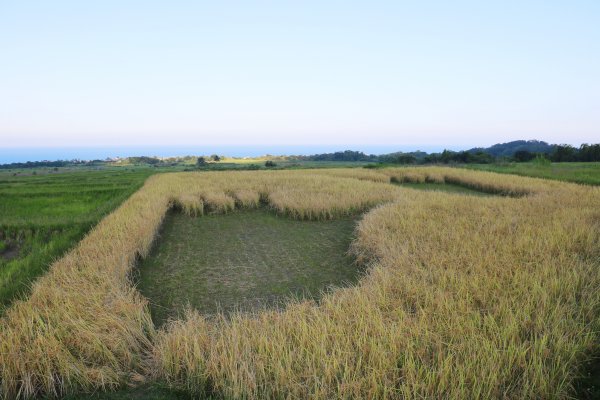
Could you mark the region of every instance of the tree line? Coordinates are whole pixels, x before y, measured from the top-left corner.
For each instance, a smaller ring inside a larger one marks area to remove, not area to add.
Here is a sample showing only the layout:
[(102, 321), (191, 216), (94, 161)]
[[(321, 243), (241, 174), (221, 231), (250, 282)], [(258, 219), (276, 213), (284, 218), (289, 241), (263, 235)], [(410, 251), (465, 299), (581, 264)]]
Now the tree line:
[(42, 161), (31, 161), (14, 163), (4, 164), (0, 164), (0, 169), (6, 169), (29, 168), (41, 168), (45, 167), (54, 168), (70, 166), (93, 166), (98, 165), (103, 163), (105, 161), (99, 160), (92, 160), (88, 161), (80, 160), (59, 160), (51, 161), (46, 160)]
[(334, 161), (373, 162), (395, 164), (487, 164), (501, 161), (518, 162), (527, 162), (536, 159), (546, 160), (552, 162), (600, 162), (600, 144), (583, 144), (577, 148), (569, 144), (553, 145), (538, 141), (516, 141), (504, 144), (498, 144), (486, 149), (478, 148), (462, 151), (445, 150), (438, 153), (428, 153), (420, 151), (412, 152), (400, 152), (378, 155), (369, 155), (359, 151), (349, 151), (319, 154), (308, 156), (294, 156), (294, 159), (312, 161)]

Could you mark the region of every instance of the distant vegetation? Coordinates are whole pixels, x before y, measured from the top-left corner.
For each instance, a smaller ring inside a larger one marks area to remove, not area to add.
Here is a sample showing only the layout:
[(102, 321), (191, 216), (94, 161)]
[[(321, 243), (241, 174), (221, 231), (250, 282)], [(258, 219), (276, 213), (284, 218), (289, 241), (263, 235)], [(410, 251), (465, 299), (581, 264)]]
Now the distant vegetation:
[(331, 153), (327, 153), (304, 156), (299, 155), (297, 156), (289, 156), (288, 158), (293, 160), (304, 161), (346, 161), (344, 162), (353, 161), (361, 161), (372, 162), (379, 161), (379, 156), (375, 155), (368, 155), (362, 152), (358, 151), (347, 150)]
[(552, 145), (542, 141), (533, 140), (529, 141), (520, 140), (507, 143), (499, 144), (494, 145), (488, 148), (474, 148), (466, 151), (454, 152), (446, 150), (441, 153), (434, 153), (417, 158), (420, 154), (415, 154), (415, 163), (462, 163), (469, 164), (476, 163), (511, 162), (527, 162), (539, 158), (554, 162), (573, 162), (577, 161), (584, 162), (600, 161), (600, 144), (582, 144), (578, 149), (568, 144), (558, 145)]
[(319, 163), (330, 163), (339, 166), (350, 163), (361, 164), (392, 164), (406, 165), (429, 164), (488, 164), (500, 162), (528, 162), (537, 158), (555, 162), (587, 162), (600, 161), (600, 144), (582, 144), (579, 149), (567, 144), (558, 145), (536, 140), (519, 140), (506, 143), (496, 144), (487, 148), (478, 147), (463, 151), (446, 150), (436, 153), (427, 153), (422, 151), (406, 152), (398, 152), (376, 155), (350, 150), (310, 155), (289, 155), (235, 158), (215, 154), (198, 156), (160, 157), (143, 156), (87, 161), (80, 160), (32, 161), (0, 165), (0, 169), (28, 169), (52, 167), (69, 167), (90, 166), (99, 167), (122, 166), (151, 166), (156, 168), (180, 167), (189, 169), (218, 170), (245, 169), (253, 170), (267, 168), (288, 169), (312, 167)]
[(547, 142), (535, 140), (518, 140), (505, 143), (496, 144), (486, 148), (477, 147), (469, 150), (472, 153), (482, 152), (493, 156), (494, 157), (505, 157), (509, 158), (514, 156), (515, 153), (522, 152), (537, 153), (548, 154), (552, 153), (556, 145), (547, 144)]
[(469, 150), (461, 151), (445, 150), (439, 153), (428, 153), (420, 151), (412, 152), (400, 152), (378, 155), (369, 155), (355, 151), (348, 151), (313, 155), (309, 156), (291, 156), (295, 159), (315, 161), (364, 161), (388, 164), (486, 164), (497, 162), (525, 162), (540, 158), (553, 162), (585, 162), (600, 161), (600, 144), (583, 144), (578, 148), (568, 145), (557, 145), (535, 140), (521, 140), (494, 145), (488, 148), (473, 148)]
[(86, 161), (74, 159), (75, 160), (62, 160), (50, 161), (46, 160), (42, 161), (31, 161), (16, 163), (0, 164), (0, 169), (15, 169), (36, 168), (53, 167), (82, 166), (93, 166), (102, 165), (106, 162), (101, 160), (96, 160)]

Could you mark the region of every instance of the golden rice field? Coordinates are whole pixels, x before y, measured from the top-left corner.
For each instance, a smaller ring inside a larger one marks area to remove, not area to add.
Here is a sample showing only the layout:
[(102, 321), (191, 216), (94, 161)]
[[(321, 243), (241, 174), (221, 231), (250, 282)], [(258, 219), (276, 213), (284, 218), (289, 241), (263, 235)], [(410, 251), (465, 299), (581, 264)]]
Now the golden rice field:
[[(55, 262), (47, 274), (36, 281), (28, 299), (15, 302), (0, 320), (0, 395), (5, 398), (29, 398), (43, 395), (56, 396), (79, 391), (110, 390), (126, 383), (157, 379), (198, 396), (253, 399), (274, 398), (296, 399), (311, 398), (419, 399), (426, 398), (471, 399), (507, 398), (566, 399), (573, 395), (573, 386), (585, 362), (599, 351), (600, 305), (600, 188), (507, 175), (446, 168), (424, 168), (170, 173), (151, 176), (143, 187), (97, 225), (70, 253)], [(363, 212), (351, 250), (360, 262), (368, 264), (368, 273), (354, 286), (329, 292), (319, 302), (295, 301), (283, 309), (209, 319), (190, 309), (184, 318), (157, 329), (152, 323), (147, 302), (135, 289), (130, 275), (138, 259), (149, 253), (162, 221), (170, 207), (177, 207), (191, 216), (256, 207), (264, 203), (278, 213), (300, 219), (330, 219)], [(389, 182), (427, 182), (454, 183), (507, 196), (482, 197), (407, 189)]]

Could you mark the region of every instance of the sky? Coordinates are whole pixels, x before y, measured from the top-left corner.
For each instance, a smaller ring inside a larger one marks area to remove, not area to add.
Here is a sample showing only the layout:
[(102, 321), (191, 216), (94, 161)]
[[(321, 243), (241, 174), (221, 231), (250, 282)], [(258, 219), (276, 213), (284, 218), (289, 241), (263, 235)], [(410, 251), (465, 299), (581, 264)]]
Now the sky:
[(0, 0), (0, 148), (91, 147), (130, 146), (317, 146), (347, 148), (387, 146), (468, 148), (519, 139), (537, 139), (555, 143), (600, 143), (600, 0), (532, 1), (309, 1), (55, 1)]

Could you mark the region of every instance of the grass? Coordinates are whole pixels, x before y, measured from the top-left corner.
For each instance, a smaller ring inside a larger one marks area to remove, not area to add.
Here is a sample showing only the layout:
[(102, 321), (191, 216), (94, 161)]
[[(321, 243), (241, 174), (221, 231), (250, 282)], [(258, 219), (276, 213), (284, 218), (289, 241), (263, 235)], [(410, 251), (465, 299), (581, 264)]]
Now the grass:
[(342, 285), (356, 282), (358, 270), (347, 253), (351, 242), (355, 221), (350, 218), (325, 221), (301, 221), (279, 216), (265, 209), (246, 211), (240, 211), (223, 215), (214, 214), (198, 218), (192, 218), (177, 212), (170, 213), (165, 220), (156, 246), (150, 254), (140, 265), (138, 289), (150, 302), (153, 319), (156, 325), (161, 325), (170, 317), (182, 317), (185, 305), (189, 304), (204, 314), (214, 314), (220, 311), (227, 313), (238, 310), (251, 311), (267, 306), (275, 306), (288, 296), (316, 298), (330, 285)]
[(191, 400), (192, 398), (189, 393), (174, 390), (158, 383), (147, 383), (132, 387), (124, 387), (110, 392), (98, 391), (87, 393), (81, 393), (64, 396), (62, 400)]
[(493, 194), (491, 194), (467, 187), (455, 184), (447, 183), (436, 183), (432, 182), (418, 183), (413, 183), (408, 182), (399, 184), (404, 187), (421, 190), (430, 191), (439, 191), (451, 193), (456, 193), (468, 195), (481, 196), (489, 196)]
[(465, 165), (465, 168), (501, 173), (535, 177), (586, 184), (593, 185), (600, 185), (600, 162), (584, 162), (544, 163), (529, 162), (527, 163), (484, 164), (473, 164)]
[[(114, 389), (140, 375), (199, 397), (206, 395), (233, 398), (570, 398), (584, 367), (599, 350), (600, 314), (600, 191), (593, 187), (452, 168), (400, 168), (396, 169), (187, 173), (157, 175), (102, 221), (73, 249), (37, 281), (28, 300), (15, 302), (0, 321), (0, 389), (6, 398)], [(330, 292), (317, 302), (303, 301), (290, 302), (285, 309), (207, 318), (193, 309), (182, 318), (157, 329), (151, 319), (146, 300), (133, 289), (130, 277), (137, 260), (148, 256), (168, 210), (176, 205), (185, 213), (206, 218), (209, 213), (230, 213), (237, 209), (257, 208), (264, 203), (276, 213), (300, 220), (327, 221), (367, 212), (359, 223), (351, 251), (369, 270), (356, 285)], [(486, 197), (410, 190), (389, 182), (450, 183), (507, 196)]]
[(155, 171), (148, 169), (137, 169), (99, 170), (86, 169), (57, 173), (51, 169), (44, 174), (14, 176), (6, 171), (0, 174), (0, 239), (5, 249), (0, 251), (0, 314), (15, 298), (25, 296), (34, 280), (46, 271), (51, 262), (58, 258), (82, 238), (100, 219), (119, 205), (141, 186), (146, 178)]

